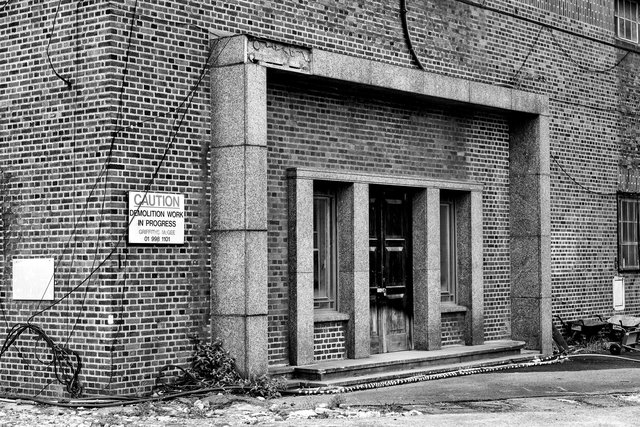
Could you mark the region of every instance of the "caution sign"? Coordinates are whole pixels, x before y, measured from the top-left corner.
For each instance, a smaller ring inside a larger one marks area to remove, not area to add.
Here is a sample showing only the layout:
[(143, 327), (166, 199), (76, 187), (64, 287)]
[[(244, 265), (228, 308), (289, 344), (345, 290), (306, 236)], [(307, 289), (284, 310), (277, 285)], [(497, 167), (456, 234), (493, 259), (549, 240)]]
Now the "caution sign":
[(178, 194), (142, 192), (129, 192), (129, 223), (128, 242), (134, 244), (184, 244), (184, 219), (185, 215), (184, 204), (184, 195)]

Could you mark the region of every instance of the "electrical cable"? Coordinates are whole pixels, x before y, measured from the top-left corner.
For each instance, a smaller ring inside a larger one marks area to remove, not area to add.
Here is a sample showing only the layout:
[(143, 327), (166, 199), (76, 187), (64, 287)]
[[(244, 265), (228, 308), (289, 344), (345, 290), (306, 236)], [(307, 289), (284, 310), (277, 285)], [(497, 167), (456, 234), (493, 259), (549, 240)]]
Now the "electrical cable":
[(462, 368), (431, 374), (426, 374), (398, 379), (359, 384), (352, 386), (334, 386), (307, 388), (301, 387), (295, 390), (286, 391), (281, 394), (296, 395), (307, 395), (330, 394), (344, 393), (391, 386), (456, 377), (495, 372), (506, 370), (550, 365), (562, 363), (571, 358), (586, 357), (593, 357), (612, 358), (619, 359), (636, 363), (640, 363), (640, 360), (621, 356), (606, 355), (600, 354), (572, 354), (570, 355), (556, 355), (540, 359), (535, 359), (529, 362), (512, 363), (490, 366), (485, 366), (469, 368)]
[(408, 26), (407, 17), (407, 13), (406, 0), (400, 0), (400, 12), (403, 30), (408, 48), (412, 56), (421, 70), (425, 70), (425, 68), (420, 60), (418, 55), (413, 46), (410, 31)]
[(64, 385), (71, 396), (76, 397), (80, 395), (82, 390), (79, 380), (79, 376), (82, 366), (80, 355), (76, 352), (65, 347), (61, 347), (54, 343), (40, 327), (23, 323), (25, 324), (17, 324), (12, 327), (0, 350), (0, 359), (23, 333), (27, 331), (35, 335), (39, 340), (43, 340), (47, 345), (51, 351), (52, 363), (55, 377), (60, 383)]
[(452, 0), (454, 1), (471, 6), (516, 19), (532, 24), (539, 25), (549, 29), (554, 30), (591, 41), (600, 44), (626, 51), (640, 54), (640, 49), (627, 46), (617, 45), (619, 44), (598, 39), (594, 37), (551, 25), (546, 23), (517, 14), (482, 4), (469, 0)]
[(582, 65), (569, 54), (562, 46), (557, 39), (552, 31), (550, 31), (551, 37), (553, 41), (556, 46), (570, 62), (573, 62), (582, 72), (594, 74), (604, 74), (612, 71), (618, 67), (627, 57), (630, 53), (632, 52), (628, 51), (613, 65), (603, 69), (593, 69), (586, 67)]
[(58, 407), (69, 408), (104, 408), (117, 407), (175, 399), (188, 396), (210, 393), (241, 393), (246, 392), (246, 388), (239, 386), (231, 386), (227, 387), (213, 387), (190, 390), (179, 392), (144, 397), (134, 396), (109, 396), (98, 399), (94, 398), (82, 398), (66, 399), (59, 401), (43, 398), (36, 398), (29, 396), (20, 396), (6, 395), (0, 398), (13, 402), (19, 401), (30, 402)]
[(329, 394), (345, 393), (370, 389), (387, 387), (434, 380), (485, 373), (490, 373), (504, 370), (556, 364), (564, 362), (564, 356), (552, 356), (544, 358), (531, 360), (527, 362), (509, 363), (495, 365), (453, 369), (430, 374), (422, 374), (404, 378), (380, 381), (358, 384), (351, 386), (337, 386), (317, 387), (309, 388), (301, 387), (295, 390), (287, 391), (281, 394), (298, 395), (306, 395)]
[(0, 8), (0, 12), (4, 11), (4, 10), (8, 4), (9, 4), (11, 0), (5, 0), (3, 4)]
[[(112, 157), (113, 147), (116, 137), (116, 133), (114, 132), (109, 152), (104, 166), (90, 194), (97, 188), (97, 184), (102, 181), (104, 176), (104, 188), (100, 212), (98, 231), (98, 242), (102, 229), (102, 215), (105, 206), (107, 193), (106, 188), (109, 170), (108, 166)], [(116, 120), (117, 127), (121, 113), (122, 101), (122, 94), (127, 70), (132, 31), (135, 20), (138, 0), (136, 0), (133, 10), (129, 31), (127, 50), (125, 67), (123, 71), (123, 79), (119, 101), (118, 116)], [(79, 311), (74, 321), (73, 325), (68, 333), (64, 344), (66, 348), (78, 324), (84, 310), (90, 286), (90, 279), (86, 285)], [(81, 393), (82, 388), (79, 384), (79, 374), (81, 366), (80, 356), (76, 353), (78, 360), (78, 371), (75, 375), (75, 380), (78, 384), (74, 385), (67, 384), (67, 391), (73, 395)], [(68, 250), (71, 240), (75, 239), (78, 221), (74, 221), (74, 229), (68, 241), (64, 251)], [(98, 257), (99, 244), (96, 244), (92, 266), (93, 271)], [(47, 335), (40, 329), (31, 323), (33, 316), (27, 320), (27, 325), (31, 328), (38, 328), (40, 334)], [(40, 395), (43, 391), (53, 383), (51, 379), (39, 390), (36, 396)], [(76, 24), (77, 22), (80, 3), (78, 1), (76, 9)], [(75, 145), (75, 122), (76, 118), (74, 113), (74, 129), (73, 140)], [(72, 261), (75, 260), (75, 245), (71, 255)], [(75, 104), (77, 109), (77, 102), (78, 88), (76, 92)], [(46, 289), (38, 304), (38, 308), (42, 302)], [(53, 276), (49, 281), (47, 288), (52, 284)], [(57, 380), (64, 383), (58, 375), (55, 376)], [(87, 200), (87, 205), (90, 198), (90, 196)], [(61, 256), (58, 265), (62, 260)], [(71, 269), (69, 266), (69, 275)], [(75, 149), (73, 154), (75, 156)], [(14, 339), (11, 343), (15, 342)]]
[[(138, 0), (135, 1), (131, 15), (127, 41), (127, 46), (125, 54), (125, 63), (122, 72), (122, 80), (120, 88), (120, 92), (118, 102), (118, 109), (116, 119), (116, 127), (119, 127), (119, 123), (121, 119), (122, 115), (124, 89), (126, 85), (126, 78), (128, 71), (133, 29), (136, 20), (138, 4)], [(109, 149), (105, 163), (105, 168), (103, 193), (100, 210), (100, 215), (98, 219), (98, 227), (96, 239), (99, 242), (103, 227), (103, 215), (105, 208), (107, 192), (107, 186), (109, 178), (110, 164), (113, 156), (113, 152), (118, 133), (114, 130), (112, 133), (112, 137)], [(91, 283), (90, 280), (85, 287), (79, 312), (76, 317), (72, 328), (69, 332), (65, 344), (66, 346), (77, 326), (85, 306)], [(99, 244), (96, 242), (91, 269), (94, 268), (98, 258)]]
[[(121, 235), (109, 254), (96, 266), (95, 262), (89, 275), (76, 286), (66, 293), (60, 298), (42, 310), (38, 310), (30, 316), (28, 322), (22, 325), (22, 330), (19, 335), (15, 337), (9, 336), (5, 341), (4, 350), (0, 354), (0, 358), (15, 342), (20, 334), (25, 331), (37, 332), (47, 342), (53, 343), (46, 335), (41, 328), (30, 323), (33, 319), (61, 302), (67, 298), (84, 284), (91, 280), (92, 277), (111, 257), (120, 245), (126, 233), (126, 229)], [(193, 100), (195, 92), (200, 85), (205, 75), (206, 71), (210, 68), (212, 55), (214, 50), (212, 46), (208, 53), (206, 62), (202, 68), (197, 81), (189, 93), (182, 101), (175, 111), (179, 111), (181, 108), (185, 107), (179, 120), (176, 127), (176, 122), (174, 119), (174, 131), (153, 174), (146, 187), (145, 193), (149, 191), (150, 187), (157, 177), (159, 172), (168, 154), (171, 149)], [(87, 211), (89, 200), (95, 191), (104, 174), (110, 160), (108, 158), (91, 190), (79, 219), (75, 222), (72, 234), (67, 242), (67, 247), (75, 237), (77, 233), (78, 226), (82, 218)], [(69, 380), (65, 376), (56, 375), (59, 380), (66, 381), (70, 393), (76, 393), (78, 387), (74, 385), (74, 380)], [(223, 52), (229, 42), (228, 39), (218, 54)], [(113, 138), (120, 134), (121, 127), (113, 134)], [(78, 366), (81, 367), (81, 363), (78, 354)]]
[[(212, 45), (207, 56), (207, 60), (201, 70), (198, 79), (187, 96), (183, 100), (178, 109), (185, 107), (178, 122), (174, 121), (174, 131), (152, 176), (149, 180), (144, 193), (148, 192), (152, 184), (155, 180), (167, 156), (173, 145), (184, 120), (193, 100), (196, 91), (200, 85), (207, 71), (211, 65), (211, 61), (214, 49)], [(21, 326), (22, 330), (20, 334), (26, 330), (36, 331), (47, 342), (53, 343), (46, 335), (42, 329), (35, 325), (31, 324), (31, 320), (55, 306), (68, 297), (74, 292), (90, 280), (93, 275), (107, 262), (119, 247), (126, 235), (126, 229), (114, 245), (111, 250), (101, 262), (91, 270), (88, 276), (77, 285), (47, 307), (32, 314), (28, 322)], [(79, 354), (64, 348), (64, 352), (70, 352), (78, 356), (77, 363), (78, 368), (70, 380), (65, 376), (61, 377), (56, 375), (59, 380), (66, 381), (67, 390), (71, 393), (81, 393), (81, 386), (73, 379), (78, 377), (81, 367), (81, 362)], [(17, 339), (10, 335), (5, 340), (0, 357), (14, 344)], [(227, 39), (225, 45), (219, 50), (218, 56), (224, 51), (230, 40)]]
[(514, 87), (517, 79), (522, 69), (527, 62), (529, 58), (538, 44), (539, 38), (544, 28), (545, 27), (540, 27), (540, 28), (535, 38), (531, 44), (528, 52), (525, 58), (516, 72), (512, 78), (511, 86)]
[(51, 60), (50, 53), (49, 53), (51, 42), (55, 28), (56, 23), (59, 13), (62, 0), (59, 0), (57, 6), (56, 11), (48, 37), (48, 41), (46, 49), (46, 54), (49, 65), (55, 75), (66, 84), (67, 88), (71, 90), (72, 83), (67, 79), (60, 75), (54, 66)]
[[(401, 379), (375, 382), (343, 387), (321, 387), (309, 388), (301, 387), (297, 389), (281, 391), (282, 395), (313, 395), (342, 393), (433, 380), (508, 370), (550, 365), (563, 363), (572, 358), (611, 358), (640, 364), (640, 360), (622, 356), (594, 354), (572, 354), (570, 355), (556, 355), (527, 362), (514, 362), (497, 365), (471, 368), (461, 368), (429, 374), (418, 375)], [(59, 400), (36, 398), (28, 396), (0, 395), (0, 399), (10, 402), (25, 401), (58, 407), (73, 408), (101, 408), (116, 407), (158, 401), (169, 400), (192, 395), (216, 392), (226, 393), (231, 392), (245, 392), (246, 388), (239, 386), (229, 386), (227, 387), (213, 387), (194, 389), (173, 393), (142, 397), (131, 395), (100, 396)]]
[(590, 194), (606, 197), (617, 196), (618, 192), (612, 192), (610, 193), (593, 190), (583, 185), (579, 182), (571, 175), (567, 172), (558, 160), (554, 155), (550, 153), (551, 158), (562, 172), (567, 177), (578, 187)]
[(621, 356), (616, 355), (602, 354), (585, 353), (583, 354), (574, 354), (566, 355), (563, 357), (570, 358), (586, 358), (590, 357), (601, 358), (611, 358), (621, 360), (630, 361), (636, 363), (640, 363), (640, 360), (632, 358)]
[[(191, 22), (180, 21), (172, 19), (168, 16), (164, 16), (163, 18), (153, 15), (149, 15), (139, 14), (139, 18), (144, 18), (158, 22), (171, 23), (178, 26), (188, 26), (218, 38), (224, 37), (223, 32), (218, 32), (209, 28), (203, 27)], [(129, 10), (120, 5), (114, 2), (108, 1), (108, 6), (122, 11)], [(227, 36), (231, 35), (231, 33), (226, 33)]]
[[(89, 275), (83, 279), (80, 283), (45, 308), (37, 311), (31, 315), (30, 320), (38, 316), (59, 304), (61, 302), (87, 282), (96, 272), (100, 270), (111, 257), (119, 247), (127, 233), (127, 230), (124, 230), (110, 251), (98, 265), (90, 271)], [(173, 144), (175, 138), (188, 109), (188, 107), (183, 111), (182, 116), (178, 125), (178, 129), (174, 132), (169, 142), (166, 146), (161, 159), (156, 167), (152, 176), (145, 187), (145, 193), (149, 192), (150, 187), (155, 180)], [(190, 92), (181, 103), (178, 109), (182, 108), (189, 98), (192, 99), (195, 91), (199, 86), (209, 66), (210, 59), (213, 52), (213, 46), (209, 52), (207, 62), (201, 71), (198, 80)], [(225, 46), (221, 49), (220, 53), (224, 50), (229, 42), (227, 38)], [(134, 215), (129, 224), (135, 219)], [(191, 100), (188, 101), (188, 106), (190, 106)]]

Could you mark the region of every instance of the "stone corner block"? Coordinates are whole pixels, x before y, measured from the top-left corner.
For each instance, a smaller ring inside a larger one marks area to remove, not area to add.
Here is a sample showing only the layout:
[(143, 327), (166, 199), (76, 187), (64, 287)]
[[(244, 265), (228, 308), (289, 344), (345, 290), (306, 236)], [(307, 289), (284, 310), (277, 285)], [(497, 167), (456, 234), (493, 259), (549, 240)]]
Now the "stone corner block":
[(247, 42), (247, 36), (243, 35), (232, 35), (232, 36), (213, 39), (210, 42), (213, 48), (212, 57), (216, 59), (213, 65), (220, 66), (242, 63), (246, 62)]
[(519, 90), (512, 90), (511, 110), (518, 112), (547, 116), (550, 114), (548, 97), (543, 95)]

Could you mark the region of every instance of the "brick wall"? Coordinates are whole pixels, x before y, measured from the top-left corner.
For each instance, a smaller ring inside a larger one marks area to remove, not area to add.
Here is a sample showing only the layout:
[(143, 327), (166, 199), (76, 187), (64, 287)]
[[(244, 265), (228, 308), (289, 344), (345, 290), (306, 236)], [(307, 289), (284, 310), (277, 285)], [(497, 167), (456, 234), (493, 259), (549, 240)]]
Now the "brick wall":
[(441, 342), (443, 346), (452, 345), (464, 345), (465, 313), (443, 313), (441, 320)]
[[(63, 3), (49, 51), (55, 68), (73, 84), (70, 90), (53, 73), (44, 54), (58, 2), (13, 0), (0, 11), (0, 171), (8, 175), (2, 223), (0, 265), (2, 280), (0, 295), (8, 324), (25, 321), (38, 305), (10, 300), (11, 258), (52, 255), (58, 262), (55, 295), (73, 290), (110, 253), (124, 229), (125, 191), (142, 189), (151, 178), (180, 116), (176, 113), (206, 59), (209, 31), (248, 34), (414, 68), (399, 22), (399, 2), (334, 0), (322, 1), (138, 2), (120, 119), (117, 123), (121, 78), (126, 59), (129, 20), (135, 1)], [(428, 71), (546, 94), (550, 99), (553, 310), (567, 319), (611, 312), (611, 278), (616, 272), (615, 197), (596, 194), (613, 194), (617, 188), (617, 164), (637, 164), (638, 56), (631, 53), (617, 68), (605, 71), (623, 57), (623, 52), (570, 34), (544, 29), (523, 20), (449, 0), (410, 1), (408, 17), (416, 49)], [(495, 223), (485, 223), (486, 338), (509, 337), (509, 274), (507, 244), (506, 150), (508, 129), (505, 118), (472, 111), (461, 112), (363, 93), (337, 96), (333, 91), (301, 87), (287, 88), (276, 82), (269, 84), (270, 204), (269, 229), (269, 360), (287, 361), (286, 229), (283, 170), (287, 166), (321, 166), (328, 160), (336, 168), (473, 179), (486, 183), (485, 218), (496, 218)], [(155, 370), (166, 362), (183, 362), (190, 348), (188, 334), (204, 334), (208, 308), (207, 259), (208, 193), (209, 93), (204, 85), (197, 94), (151, 190), (184, 192), (187, 202), (187, 243), (182, 247), (119, 247), (96, 275), (58, 306), (35, 319), (57, 340), (82, 350), (86, 364), (84, 382), (88, 390), (100, 391), (108, 383), (111, 390), (139, 391), (151, 387)], [(485, 5), (610, 42), (613, 38), (613, 2), (602, 0), (494, 0)], [(39, 391), (50, 379), (13, 352), (5, 359), (13, 382), (3, 377), (3, 384)], [(640, 275), (626, 273), (628, 314), (638, 314)], [(112, 133), (119, 124), (128, 128), (116, 139), (112, 168), (98, 180), (110, 146)], [(413, 156), (428, 149), (416, 141), (430, 141), (436, 161), (425, 164)], [(123, 313), (121, 325), (109, 326), (103, 321), (111, 312)], [(340, 150), (366, 149), (367, 157), (344, 156)], [(381, 155), (382, 146), (406, 160)], [(69, 240), (76, 221), (78, 238)], [(59, 393), (54, 384), (45, 393)]]
[[(25, 257), (51, 257), (55, 259), (55, 298), (61, 301), (31, 320), (58, 344), (80, 352), (83, 365), (81, 379), (85, 392), (130, 393), (149, 390), (161, 365), (184, 362), (191, 351), (190, 336), (207, 337), (208, 307), (208, 192), (209, 94), (205, 84), (196, 93), (192, 105), (176, 138), (170, 138), (180, 118), (178, 108), (196, 81), (207, 54), (208, 34), (153, 20), (149, 6), (140, 3), (129, 50), (128, 33), (133, 2), (62, 4), (49, 50), (54, 68), (71, 83), (71, 88), (55, 76), (44, 55), (58, 2), (14, 2), (8, 2), (0, 17), (0, 88), (0, 167), (3, 187), (2, 256), (0, 263), (2, 286), (0, 293), (3, 315), (2, 341), (12, 325), (25, 322), (33, 314), (53, 303), (13, 301), (11, 290), (11, 259)], [(147, 190), (185, 194), (185, 244), (181, 246), (127, 246), (127, 192)], [(36, 344), (26, 333), (2, 359), (1, 387), (46, 395), (66, 393), (54, 378), (50, 368), (36, 359), (49, 360), (45, 344)], [(120, 105), (120, 87), (127, 62), (126, 84)], [(114, 139), (114, 130), (124, 128)]]
[(346, 358), (345, 331), (345, 322), (337, 321), (339, 322), (326, 322), (314, 324), (314, 361), (320, 361), (342, 359)]
[(287, 299), (286, 240), (287, 218), (286, 169), (292, 167), (330, 167), (334, 170), (401, 175), (418, 175), (446, 179), (466, 179), (483, 183), (485, 187), (483, 198), (485, 222), (483, 226), (485, 258), (484, 272), (485, 296), (490, 304), (485, 309), (485, 334), (487, 339), (505, 338), (510, 317), (508, 235), (508, 129), (506, 118), (486, 112), (440, 107), (408, 99), (392, 98), (374, 93), (352, 92), (346, 87), (338, 87), (333, 91), (296, 81), (289, 76), (285, 83), (272, 74), (268, 91), (268, 163), (269, 285), (270, 359), (274, 364), (287, 360)]

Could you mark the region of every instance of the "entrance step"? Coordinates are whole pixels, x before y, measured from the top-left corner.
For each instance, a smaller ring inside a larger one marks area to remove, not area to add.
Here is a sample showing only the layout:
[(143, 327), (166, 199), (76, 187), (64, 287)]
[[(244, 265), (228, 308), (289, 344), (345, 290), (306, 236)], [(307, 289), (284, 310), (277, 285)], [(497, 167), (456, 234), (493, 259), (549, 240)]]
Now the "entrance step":
[(405, 378), (418, 375), (438, 373), (461, 368), (488, 366), (530, 360), (541, 354), (537, 352), (523, 352), (525, 343), (520, 341), (502, 340), (474, 346), (452, 346), (432, 351), (404, 351), (374, 355), (365, 359), (348, 359), (324, 362), (311, 365), (293, 367), (292, 380), (308, 387), (335, 386), (346, 386), (364, 383)]

